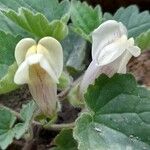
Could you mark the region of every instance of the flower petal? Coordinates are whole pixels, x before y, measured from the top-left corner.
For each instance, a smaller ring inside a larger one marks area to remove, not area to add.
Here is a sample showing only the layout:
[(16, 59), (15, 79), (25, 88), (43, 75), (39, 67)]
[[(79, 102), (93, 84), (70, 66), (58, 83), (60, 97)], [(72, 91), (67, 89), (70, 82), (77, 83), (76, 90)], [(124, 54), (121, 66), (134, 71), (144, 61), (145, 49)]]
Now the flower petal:
[(127, 35), (127, 30), (125, 26), (120, 22), (118, 24), (118, 22), (114, 20), (110, 20), (108, 21), (107, 21), (102, 24), (95, 30), (94, 31), (92, 34), (92, 41), (93, 39), (92, 48), (92, 58), (94, 59), (97, 55), (98, 52), (102, 50), (105, 46), (111, 43), (122, 36), (123, 35)]
[(141, 53), (141, 49), (137, 46), (131, 46), (133, 47), (129, 47), (128, 50), (134, 57), (138, 57)]
[(14, 82), (17, 84), (23, 84), (28, 83), (29, 79), (29, 66), (27, 61), (24, 61), (19, 67), (15, 74), (14, 78)]
[(18, 65), (20, 65), (24, 60), (27, 52), (29, 48), (36, 44), (36, 43), (33, 39), (29, 38), (25, 38), (23, 39), (16, 45), (15, 52), (15, 58), (17, 62)]
[(122, 53), (126, 50), (127, 46), (127, 38), (124, 34), (123, 36), (111, 44), (108, 45), (103, 48), (100, 52), (98, 56), (98, 65), (101, 66), (106, 65), (112, 62), (116, 59), (121, 56)]
[(54, 82), (58, 83), (58, 79), (54, 71), (53, 70), (53, 69), (50, 65), (48, 61), (45, 56), (41, 55), (43, 54), (36, 53), (36, 54), (31, 55), (26, 58), (27, 63), (31, 66), (31, 65), (38, 64), (41, 66), (41, 70), (43, 68), (49, 75), (54, 81)]
[[(48, 57), (50, 64), (56, 74), (57, 78), (59, 78), (62, 72), (63, 68), (63, 53), (61, 44), (55, 39), (51, 37), (45, 37), (41, 39), (38, 44), (37, 51), (39, 53), (41, 53), (47, 57)], [(39, 44), (40, 44), (44, 47), (46, 48), (49, 53), (47, 56), (47, 54)]]
[(30, 78), (30, 82), (28, 83), (30, 91), (32, 95), (34, 100), (35, 100), (39, 107), (42, 112), (46, 115), (52, 116), (56, 113), (58, 108), (57, 91), (57, 86), (55, 82), (53, 82), (53, 79), (49, 76), (45, 70), (40, 67), (40, 65), (36, 64), (37, 65), (30, 66), (30, 72), (29, 70)]
[[(115, 73), (119, 72), (117, 73), (122, 73), (126, 72), (126, 65), (124, 69), (125, 70), (121, 70), (122, 69), (121, 66), (119, 66), (119, 65), (121, 61), (124, 56), (125, 55), (121, 55), (121, 56), (116, 59), (116, 60), (109, 64), (104, 66), (100, 66), (96, 65), (96, 61), (94, 60), (91, 62), (84, 75), (80, 85), (80, 91), (82, 96), (83, 96), (87, 89), (89, 85), (94, 83), (95, 79), (99, 77), (99, 75), (104, 74), (105, 74), (109, 77), (112, 77)], [(120, 67), (120, 71), (118, 71), (119, 68)], [(122, 67), (124, 67), (123, 65)]]
[(130, 59), (131, 59), (132, 55), (130, 52), (126, 51), (121, 55), (121, 58), (118, 63), (118, 69), (117, 73), (126, 73), (126, 67)]

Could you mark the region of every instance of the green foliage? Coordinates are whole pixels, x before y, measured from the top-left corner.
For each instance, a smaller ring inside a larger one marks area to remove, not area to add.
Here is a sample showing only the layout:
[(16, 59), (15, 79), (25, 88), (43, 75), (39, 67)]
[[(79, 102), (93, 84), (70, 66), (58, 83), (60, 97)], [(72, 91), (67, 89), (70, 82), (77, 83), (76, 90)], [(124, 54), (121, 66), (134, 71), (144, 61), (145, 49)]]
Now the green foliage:
[(9, 19), (1, 12), (0, 13), (0, 28), (1, 32), (5, 32), (5, 35), (7, 33), (11, 34), (15, 36), (20, 35), (24, 36), (28, 36), (28, 34), (22, 29), (17, 25)]
[(0, 31), (0, 64), (5, 64), (9, 66), (10, 65), (15, 61), (14, 54), (15, 47), (18, 42), (20, 41), (21, 37), (19, 36), (16, 37), (10, 34), (8, 34), (2, 31)]
[(4, 94), (9, 92), (18, 88), (19, 86), (14, 83), (14, 76), (17, 69), (17, 64), (15, 63), (10, 66), (4, 65), (0, 65), (0, 72), (2, 72), (0, 80), (0, 94)]
[(67, 70), (73, 69), (75, 71), (79, 71), (83, 70), (85, 66), (84, 65), (84, 61), (86, 54), (86, 50), (87, 44), (85, 40), (75, 33), (70, 30), (69, 34), (61, 43), (63, 48), (64, 58), (64, 62), (65, 66), (69, 69)]
[(124, 75), (115, 74), (112, 78), (108, 78), (106, 75), (102, 75), (95, 81), (95, 85), (90, 85), (87, 92), (85, 95), (85, 100), (88, 107), (93, 111), (91, 112), (82, 114), (76, 122), (77, 124), (74, 130), (74, 137), (78, 142), (78, 146), (79, 150), (95, 149), (96, 150), (102, 149), (105, 150), (113, 149), (118, 150), (128, 149), (137, 150), (150, 150), (150, 137), (149, 139), (150, 133), (150, 91), (143, 88), (138, 87), (135, 80), (133, 76), (128, 74)]
[(71, 18), (73, 25), (73, 30), (79, 34), (84, 38), (89, 41), (91, 41), (91, 35), (90, 37), (91, 32), (101, 24), (102, 20), (102, 14), (100, 6), (96, 6), (94, 9), (85, 2), (81, 3), (81, 2), (76, 0), (72, 0), (71, 11)]
[(58, 148), (53, 149), (56, 150), (77, 150), (77, 143), (74, 139), (72, 135), (72, 129), (65, 129), (63, 130), (59, 133), (55, 139), (55, 143), (57, 147)]
[(10, 10), (3, 12), (6, 16), (18, 25), (27, 31), (35, 37), (41, 38), (47, 36), (51, 36), (57, 39), (57, 40), (61, 40), (68, 34), (68, 30), (67, 25), (63, 23), (63, 22), (59, 20), (55, 20), (51, 22), (49, 22), (45, 16), (43, 14), (39, 13), (34, 13), (28, 9), (24, 8), (20, 8), (18, 13), (17, 14), (14, 10)]
[(16, 118), (14, 114), (8, 109), (1, 107), (0, 110), (0, 146), (2, 149), (6, 149), (13, 141), (14, 138), (19, 139), (28, 131), (30, 126), (33, 115), (37, 107), (35, 103), (32, 101), (26, 105), (24, 105), (20, 112), (21, 117), (22, 119), (22, 123), (18, 123), (15, 125)]
[(16, 118), (8, 109), (0, 108), (0, 148), (2, 149), (6, 149), (8, 145), (12, 143), (13, 142), (14, 134), (15, 134), (13, 128), (13, 126), (16, 120)]
[(122, 8), (124, 7), (119, 8), (113, 16), (109, 13), (105, 13), (104, 16), (104, 20), (114, 20), (122, 22), (127, 28), (128, 29), (129, 37), (133, 37), (135, 38), (141, 34), (142, 33), (147, 31), (150, 27), (150, 15), (148, 11), (144, 11), (140, 13), (138, 7), (134, 5), (130, 5), (132, 6), (128, 6), (127, 8)]
[[(11, 91), (17, 88), (18, 87), (14, 82), (13, 80), (15, 72), (17, 68), (17, 64), (13, 62), (15, 61), (14, 54), (15, 47), (18, 42), (21, 38), (22, 37), (18, 36), (16, 37), (8, 33), (7, 35), (4, 31), (0, 31), (0, 94), (6, 93)], [(15, 64), (11, 65), (13, 63)]]
[(70, 75), (66, 72), (65, 71), (63, 72), (62, 73), (59, 79), (58, 89), (61, 90), (67, 89), (71, 84), (72, 80)]
[(21, 108), (20, 114), (22, 118), (22, 121), (24, 122), (16, 124), (14, 128), (15, 132), (16, 130), (15, 135), (16, 139), (19, 139), (28, 131), (31, 124), (31, 121), (33, 117), (35, 110), (36, 112), (37, 106), (34, 101), (32, 101), (26, 105), (23, 105), (22, 110)]
[(150, 49), (150, 30), (147, 31), (139, 35), (136, 39), (136, 43), (143, 51), (148, 50)]
[(0, 8), (3, 10), (7, 10), (11, 9), (15, 11), (22, 7), (27, 8), (34, 12), (38, 12), (42, 14), (50, 21), (57, 19), (63, 19), (67, 17), (70, 13), (70, 2), (67, 0), (65, 0), (59, 3), (58, 0), (12, 0), (1, 0), (0, 3)]

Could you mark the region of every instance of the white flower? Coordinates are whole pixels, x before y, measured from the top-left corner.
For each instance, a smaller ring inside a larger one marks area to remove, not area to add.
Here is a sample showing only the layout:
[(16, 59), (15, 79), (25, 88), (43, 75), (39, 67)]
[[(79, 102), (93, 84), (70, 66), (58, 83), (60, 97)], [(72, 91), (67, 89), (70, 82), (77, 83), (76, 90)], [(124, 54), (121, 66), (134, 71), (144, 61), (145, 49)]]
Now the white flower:
[(14, 78), (14, 82), (17, 84), (23, 84), (27, 83), (29, 87), (31, 93), (34, 99), (37, 103), (42, 112), (46, 115), (51, 115), (55, 114), (58, 108), (57, 91), (57, 86), (58, 80), (62, 72), (63, 66), (63, 55), (62, 48), (59, 42), (55, 39), (51, 37), (43, 37), (36, 45), (36, 43), (33, 39), (29, 38), (22, 39), (17, 45), (15, 51), (15, 56), (18, 66), (19, 66)]
[(140, 48), (134, 45), (134, 39), (132, 38), (127, 39), (127, 30), (125, 26), (120, 22), (115, 21), (113, 20), (109, 20), (100, 25), (93, 33), (92, 36), (93, 43), (92, 44), (92, 61), (89, 66), (84, 75), (80, 87), (82, 93), (85, 93), (88, 86), (93, 83), (98, 76), (103, 73), (109, 76), (110, 77), (114, 75), (116, 73), (126, 73), (126, 66), (128, 62), (132, 56), (136, 57), (140, 55)]

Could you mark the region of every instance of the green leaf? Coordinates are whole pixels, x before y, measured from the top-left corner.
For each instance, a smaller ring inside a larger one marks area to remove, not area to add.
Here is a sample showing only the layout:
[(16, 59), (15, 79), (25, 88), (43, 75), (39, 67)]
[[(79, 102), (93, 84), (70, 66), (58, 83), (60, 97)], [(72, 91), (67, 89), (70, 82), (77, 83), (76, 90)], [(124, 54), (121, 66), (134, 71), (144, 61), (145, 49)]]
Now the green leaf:
[(59, 79), (59, 83), (57, 88), (60, 90), (64, 90), (68, 88), (70, 85), (71, 87), (72, 79), (71, 77), (68, 73), (68, 72), (63, 71)]
[(77, 143), (74, 139), (72, 133), (72, 129), (65, 129), (63, 130), (59, 133), (55, 139), (55, 143), (57, 147), (57, 148), (54, 149), (57, 150), (77, 150)]
[(134, 5), (132, 5), (126, 8), (122, 8), (124, 7), (119, 8), (113, 16), (111, 14), (107, 13), (104, 14), (104, 20), (114, 20), (122, 22), (127, 28), (128, 29), (129, 37), (134, 37), (134, 38), (138, 36), (142, 33), (147, 31), (150, 27), (150, 16), (149, 11), (144, 11), (140, 13), (138, 7)]
[(57, 40), (61, 40), (68, 34), (68, 30), (67, 25), (60, 20), (54, 20), (51, 22), (49, 22), (45, 16), (43, 14), (39, 13), (34, 13), (28, 9), (24, 8), (20, 8), (18, 13), (10, 9), (2, 12), (10, 19), (18, 25), (27, 31), (34, 36), (40, 38), (47, 36), (51, 36), (57, 39)]
[(37, 108), (37, 106), (34, 101), (29, 102), (28, 104), (24, 105), (23, 106), (20, 112), (20, 114), (22, 118), (22, 119), (24, 122), (16, 124), (14, 128), (15, 135), (16, 139), (20, 139), (29, 129), (31, 124), (31, 121), (35, 111)]
[(17, 25), (9, 19), (1, 12), (0, 13), (0, 30), (6, 33), (13, 34), (11, 35), (18, 36), (16, 35), (28, 36), (28, 34), (22, 29)]
[(150, 30), (148, 30), (148, 31), (141, 34), (136, 38), (136, 43), (143, 51), (148, 50), (150, 49)]
[(107, 150), (113, 149), (118, 150), (124, 150), (128, 149), (137, 150), (149, 150), (150, 148), (150, 91), (143, 88), (137, 86), (136, 82), (133, 76), (128, 74), (124, 75), (115, 74), (112, 78), (108, 78), (106, 75), (102, 75), (95, 81), (95, 85), (90, 85), (87, 92), (85, 95), (85, 100), (88, 107), (93, 111), (91, 112), (82, 114), (77, 120), (76, 123), (77, 124), (74, 130), (74, 137), (78, 142), (78, 146), (79, 150), (85, 150), (89, 149), (100, 150), (100, 149)]
[[(23, 7), (27, 8), (34, 12), (38, 12), (41, 13), (50, 21), (57, 19), (62, 19), (66, 17), (69, 19), (68, 17), (67, 17), (70, 12), (70, 2), (67, 0), (65, 0), (59, 3), (58, 0), (27, 0), (10, 0), (4, 1), (6, 0), (1, 0), (0, 3), (0, 7), (2, 10), (6, 10), (11, 9), (17, 12), (18, 8)], [(66, 21), (68, 21), (67, 19)]]
[(31, 0), (33, 1), (29, 0), (25, 0), (25, 2), (35, 10), (38, 12), (39, 12), (45, 15), (49, 21), (51, 21), (57, 19), (64, 19), (66, 16), (67, 18), (66, 22), (67, 22), (69, 18), (67, 16), (70, 14), (70, 2), (68, 0), (64, 0), (59, 3), (58, 0)]
[(14, 76), (17, 69), (17, 65), (16, 62), (10, 66), (4, 65), (0, 65), (0, 73), (2, 73), (2, 75), (0, 79), (0, 94), (4, 94), (16, 89), (20, 86), (18, 84), (17, 86), (14, 82)]
[(16, 37), (10, 34), (8, 34), (2, 31), (0, 31), (0, 64), (5, 64), (9, 66), (10, 65), (15, 61), (14, 55), (14, 51), (17, 43), (21, 40), (21, 37), (19, 36)]
[[(6, 33), (2, 31), (0, 31), (0, 94), (3, 94), (11, 91), (17, 88), (18, 87), (14, 82), (14, 75), (17, 68), (17, 66), (14, 62), (15, 60), (14, 56), (14, 52), (16, 44), (20, 41), (21, 37), (19, 36), (16, 37), (10, 34)], [(12, 64), (13, 63), (15, 64)]]
[(74, 0), (73, 0), (71, 4), (72, 4), (71, 7), (71, 18), (73, 25), (74, 31), (75, 31), (79, 34), (84, 38), (87, 40), (91, 41), (91, 37), (90, 36), (91, 32), (101, 24), (102, 20), (102, 14), (101, 9), (99, 5), (94, 8), (94, 9), (85, 2), (81, 3), (80, 1)]
[(64, 63), (66, 67), (70, 69), (71, 68), (75, 70), (75, 71), (79, 71), (83, 70), (85, 66), (84, 65), (84, 61), (86, 53), (86, 48), (87, 44), (85, 40), (75, 33), (70, 30), (69, 34), (61, 43), (63, 48), (64, 58)]
[(0, 108), (0, 145), (1, 149), (6, 149), (13, 141), (14, 135), (13, 126), (16, 120), (16, 118), (8, 109)]

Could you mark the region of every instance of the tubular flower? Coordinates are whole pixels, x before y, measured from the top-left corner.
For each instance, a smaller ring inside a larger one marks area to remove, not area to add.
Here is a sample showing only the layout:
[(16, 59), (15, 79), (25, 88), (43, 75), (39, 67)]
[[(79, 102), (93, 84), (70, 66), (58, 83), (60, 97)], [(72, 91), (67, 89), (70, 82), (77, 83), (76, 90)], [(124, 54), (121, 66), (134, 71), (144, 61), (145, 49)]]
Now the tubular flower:
[(120, 22), (115, 21), (113, 20), (109, 20), (100, 25), (92, 34), (92, 41), (93, 39), (92, 48), (92, 61), (89, 66), (84, 75), (82, 81), (80, 85), (80, 89), (82, 93), (85, 93), (87, 88), (89, 84), (93, 84), (94, 80), (101, 74), (103, 73), (109, 76), (110, 77), (114, 75), (116, 73), (126, 73), (126, 66), (128, 62), (132, 56), (136, 57), (140, 55), (140, 48), (134, 45), (134, 39), (132, 38), (127, 39), (127, 30), (125, 26)]
[(22, 39), (17, 45), (15, 49), (15, 56), (18, 66), (19, 66), (14, 78), (14, 82), (17, 84), (23, 84), (27, 83), (29, 87), (29, 89), (33, 97), (33, 98), (39, 106), (40, 110), (46, 115), (52, 116), (53, 115), (57, 112), (58, 108), (57, 91), (57, 86), (58, 80), (62, 72), (63, 66), (63, 55), (62, 48), (59, 42), (55, 39), (51, 37), (45, 37), (40, 40), (37, 45), (36, 43), (33, 39), (29, 38)]

